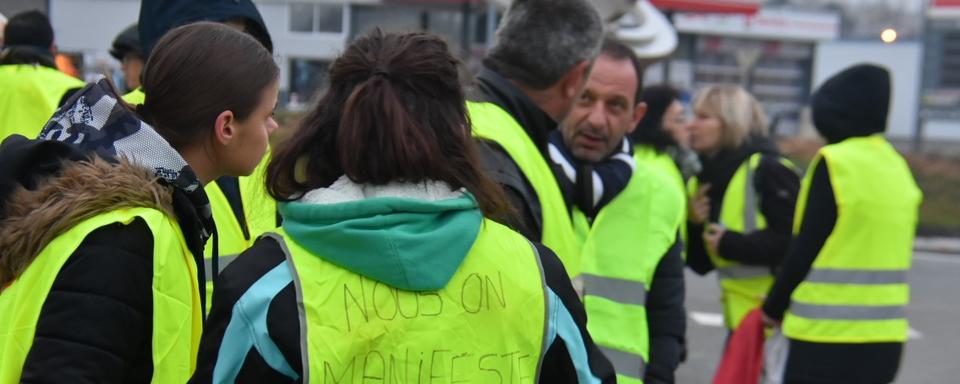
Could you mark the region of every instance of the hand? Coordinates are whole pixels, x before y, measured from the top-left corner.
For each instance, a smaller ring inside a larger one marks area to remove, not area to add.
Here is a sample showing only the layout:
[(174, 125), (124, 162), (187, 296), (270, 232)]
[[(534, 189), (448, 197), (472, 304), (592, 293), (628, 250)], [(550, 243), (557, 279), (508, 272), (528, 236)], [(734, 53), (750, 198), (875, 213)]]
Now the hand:
[(765, 313), (766, 312), (761, 311), (763, 324), (767, 327), (772, 328), (778, 328), (782, 326), (782, 320), (776, 320), (771, 317)]
[(710, 207), (710, 198), (706, 195), (710, 188), (710, 184), (705, 184), (700, 186), (696, 194), (688, 203), (688, 220), (693, 223), (702, 225), (702, 224), (706, 223), (709, 217)]
[(716, 254), (719, 247), (719, 243), (726, 231), (725, 227), (719, 224), (711, 223), (706, 228), (703, 234), (703, 239), (707, 248), (713, 253)]

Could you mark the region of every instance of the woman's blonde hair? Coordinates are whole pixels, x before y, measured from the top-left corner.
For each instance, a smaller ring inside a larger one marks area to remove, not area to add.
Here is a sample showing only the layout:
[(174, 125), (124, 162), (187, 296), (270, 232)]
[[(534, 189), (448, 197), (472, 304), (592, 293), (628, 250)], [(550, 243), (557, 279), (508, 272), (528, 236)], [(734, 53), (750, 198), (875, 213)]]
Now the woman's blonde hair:
[(725, 148), (735, 148), (740, 146), (751, 136), (759, 136), (764, 137), (768, 135), (767, 118), (759, 102), (743, 88), (737, 85), (715, 85), (707, 87), (697, 94), (692, 103), (694, 113), (707, 115), (718, 118), (721, 124), (721, 145)]

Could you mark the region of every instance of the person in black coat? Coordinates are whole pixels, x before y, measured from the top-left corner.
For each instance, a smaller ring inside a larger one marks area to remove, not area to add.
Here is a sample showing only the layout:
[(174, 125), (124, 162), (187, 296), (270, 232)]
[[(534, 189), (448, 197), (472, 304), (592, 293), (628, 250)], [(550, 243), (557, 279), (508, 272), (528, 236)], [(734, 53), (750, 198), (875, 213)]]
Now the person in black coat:
[[(649, 245), (627, 253), (627, 258), (636, 262), (621, 268), (640, 270), (640, 265), (655, 265), (644, 303), (649, 346), (643, 381), (649, 384), (666, 384), (675, 382), (675, 371), (681, 362), (686, 328), (684, 272), (682, 254), (683, 242), (679, 234), (684, 199), (663, 185), (676, 181), (652, 165), (638, 162), (631, 155), (633, 146), (628, 136), (646, 112), (646, 106), (639, 98), (643, 85), (644, 65), (629, 46), (611, 38), (606, 38), (584, 91), (584, 97), (577, 102), (560, 129), (550, 135), (551, 159), (560, 171), (555, 172), (566, 200), (592, 224), (607, 206), (622, 195), (627, 188), (645, 188), (640, 200), (630, 204), (647, 207), (664, 202), (674, 202), (676, 209), (644, 210), (643, 215), (649, 217), (643, 234), (637, 227), (643, 224), (635, 220), (631, 226), (615, 229), (617, 235), (646, 239), (655, 239), (662, 235), (653, 229), (653, 223), (672, 228), (673, 236), (664, 233), (662, 246)], [(623, 313), (612, 315), (608, 311), (591, 312), (600, 316), (589, 318), (607, 326), (631, 317)], [(632, 340), (633, 329), (613, 329), (602, 329), (604, 336), (611, 335)], [(612, 255), (599, 249), (605, 245), (600, 242), (596, 254), (582, 254), (584, 258)], [(621, 376), (631, 377), (629, 366), (615, 366)], [(623, 215), (611, 207), (603, 215), (608, 218)], [(586, 236), (595, 238), (598, 230), (592, 226)], [(588, 313), (594, 310), (590, 305), (591, 301), (585, 299)], [(603, 347), (619, 352), (615, 347), (598, 342)], [(586, 295), (590, 294), (590, 283), (584, 283)], [(594, 182), (603, 185), (598, 196)], [(611, 231), (607, 225), (598, 231)], [(601, 109), (597, 105), (615, 106)], [(625, 295), (636, 293), (624, 290)], [(655, 260), (655, 264), (643, 260)]]
[[(772, 279), (775, 270), (780, 264), (790, 242), (794, 208), (799, 187), (799, 175), (783, 159), (775, 145), (767, 136), (766, 119), (758, 102), (739, 86), (715, 86), (701, 91), (694, 101), (694, 118), (691, 122), (691, 147), (699, 153), (703, 169), (696, 177), (699, 188), (690, 199), (687, 227), (689, 239), (687, 251), (687, 266), (701, 275), (718, 268), (708, 255), (709, 248), (722, 259), (767, 271), (765, 275)], [(739, 169), (755, 154), (760, 155), (752, 180), (758, 210), (765, 220), (766, 226), (750, 231), (741, 232), (728, 229), (721, 225), (721, 210), (731, 180)], [(734, 305), (731, 294), (738, 300), (749, 295), (750, 305), (759, 306), (766, 291), (744, 292), (725, 292), (726, 326), (734, 330), (747, 309), (746, 304)]]
[[(26, 292), (17, 285), (52, 258), (70, 252), (61, 268), (36, 273), (56, 274), (46, 292), (31, 289), (25, 299), (43, 298), (31, 340), (16, 340), (29, 329), (16, 329), (17, 334), (3, 334), (0, 358), (4, 363), (24, 358), (13, 370), (20, 383), (147, 383), (155, 380), (157, 355), (174, 362), (162, 366), (187, 381), (194, 351), (173, 354), (157, 347), (171, 344), (171, 338), (191, 337), (199, 341), (204, 304), (204, 244), (216, 231), (203, 185), (221, 176), (250, 174), (266, 149), (268, 135), (278, 128), (271, 115), (276, 104), (279, 71), (270, 54), (255, 39), (219, 24), (198, 23), (176, 28), (160, 41), (145, 70), (144, 87), (154, 96), (135, 110), (121, 101), (116, 89), (106, 78), (90, 84), (74, 95), (52, 118), (35, 141), (16, 135), (4, 141), (0, 153), (4, 166), (0, 180), (0, 296)], [(94, 228), (72, 250), (45, 249), (88, 219), (139, 207), (152, 208), (174, 225), (153, 227), (138, 215), (129, 222), (116, 222)], [(154, 337), (159, 321), (175, 312), (181, 328), (159, 343)], [(171, 307), (170, 302), (156, 303), (157, 298), (172, 291), (194, 298)], [(0, 314), (11, 315), (21, 311), (17, 301), (0, 301)], [(29, 347), (26, 356), (5, 355), (15, 343)], [(177, 268), (155, 268), (155, 258), (170, 259)], [(157, 240), (182, 238), (185, 249)], [(187, 282), (169, 287), (159, 288), (159, 281)], [(197, 271), (197, 276), (174, 275), (170, 271)], [(196, 87), (206, 92), (189, 92)]]
[[(885, 131), (890, 99), (890, 80), (887, 71), (878, 67), (862, 65), (847, 70), (828, 80), (814, 95), (812, 102), (814, 126), (830, 145), (850, 138), (870, 136)], [(894, 381), (903, 351), (903, 342), (863, 343), (818, 343), (790, 339), (784, 379), (786, 383), (888, 383)], [(837, 224), (838, 212), (837, 202), (826, 161), (819, 161), (813, 170), (804, 211), (796, 213), (802, 217), (802, 223), (773, 286), (763, 305), (765, 320), (769, 325), (779, 325), (788, 309), (794, 291), (804, 280)]]

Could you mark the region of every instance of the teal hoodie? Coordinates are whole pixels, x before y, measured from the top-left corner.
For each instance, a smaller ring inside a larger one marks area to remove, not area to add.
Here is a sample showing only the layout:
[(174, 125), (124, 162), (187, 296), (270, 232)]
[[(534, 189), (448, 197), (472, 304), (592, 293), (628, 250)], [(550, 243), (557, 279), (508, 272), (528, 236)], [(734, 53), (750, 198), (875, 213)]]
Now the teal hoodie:
[(343, 268), (400, 289), (414, 291), (430, 291), (444, 288), (469, 252), (479, 233), (482, 215), (473, 196), (465, 192), (460, 197), (434, 201), (392, 197), (379, 197), (333, 204), (320, 204), (301, 202), (280, 203), (278, 207), (283, 219), (283, 228), (293, 241), (316, 256)]

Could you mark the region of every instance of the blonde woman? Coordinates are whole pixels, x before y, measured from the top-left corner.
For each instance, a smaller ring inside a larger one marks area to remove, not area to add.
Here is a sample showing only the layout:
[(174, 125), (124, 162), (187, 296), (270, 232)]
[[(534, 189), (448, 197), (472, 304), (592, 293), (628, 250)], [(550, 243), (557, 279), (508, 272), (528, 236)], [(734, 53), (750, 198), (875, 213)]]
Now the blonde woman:
[(732, 85), (706, 87), (695, 98), (693, 104), (694, 117), (690, 124), (691, 146), (699, 155), (704, 168), (689, 184), (688, 234), (687, 264), (700, 275), (716, 269), (720, 280), (725, 324), (732, 332), (750, 309), (758, 307), (773, 282), (774, 270), (780, 263), (790, 242), (794, 208), (800, 179), (790, 163), (783, 158), (767, 135), (767, 120), (758, 102), (741, 87)]

